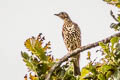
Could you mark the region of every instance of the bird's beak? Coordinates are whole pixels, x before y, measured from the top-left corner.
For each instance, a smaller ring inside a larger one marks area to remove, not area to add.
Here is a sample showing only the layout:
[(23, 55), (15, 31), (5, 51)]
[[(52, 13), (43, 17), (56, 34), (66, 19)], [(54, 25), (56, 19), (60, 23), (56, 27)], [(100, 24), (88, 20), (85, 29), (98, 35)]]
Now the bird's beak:
[(58, 16), (60, 14), (55, 14), (53, 15)]

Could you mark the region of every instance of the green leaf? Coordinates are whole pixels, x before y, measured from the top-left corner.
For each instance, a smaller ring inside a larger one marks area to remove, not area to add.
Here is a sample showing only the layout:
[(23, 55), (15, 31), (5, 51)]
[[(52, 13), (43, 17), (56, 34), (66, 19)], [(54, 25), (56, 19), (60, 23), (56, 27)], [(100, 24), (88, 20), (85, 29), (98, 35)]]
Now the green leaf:
[(32, 71), (36, 72), (36, 70), (34, 66), (31, 62), (27, 61), (24, 62), (26, 62), (26, 66)]
[(108, 71), (106, 74), (106, 77), (108, 80), (109, 76), (110, 78), (113, 73), (112, 71)]
[(101, 46), (104, 50), (106, 47), (106, 45), (104, 43), (100, 42), (99, 41), (99, 46)]
[(33, 53), (35, 52), (34, 48), (35, 44), (35, 38), (33, 37), (28, 39), (27, 39), (24, 44), (27, 49)]
[(25, 52), (21, 52), (21, 56), (24, 57), (22, 58), (28, 60), (29, 59), (29, 55)]
[(88, 69), (84, 68), (82, 68), (81, 75), (81, 79), (83, 79), (90, 71)]
[(91, 56), (91, 55), (90, 51), (88, 51), (87, 58), (89, 61)]
[(106, 2), (111, 2), (113, 0), (103, 0)]
[(101, 42), (99, 44), (102, 48), (104, 52), (104, 53), (109, 54), (110, 54), (109, 45), (110, 44), (105, 44)]
[(36, 70), (39, 76), (43, 74), (45, 74), (48, 69), (48, 65), (46, 63), (42, 63), (36, 66), (38, 67), (36, 69), (38, 70)]
[(112, 45), (111, 44), (111, 49), (114, 50), (114, 44), (118, 42), (119, 40), (119, 38), (117, 37), (113, 37), (110, 41)]
[(89, 67), (90, 72), (93, 72), (91, 73), (96, 74), (96, 67), (94, 65), (90, 64)]
[[(120, 68), (119, 66), (115, 72), (114, 71), (113, 78), (115, 80), (120, 80)], [(116, 69), (116, 68), (115, 67), (115, 69)]]
[(117, 17), (117, 18), (120, 23), (120, 16)]
[(120, 3), (117, 3), (116, 5), (119, 9), (120, 7)]
[(117, 3), (119, 1), (117, 0), (112, 0), (112, 1)]
[(35, 52), (36, 56), (38, 56), (40, 60), (45, 61), (47, 60), (47, 57), (43, 49), (44, 48), (41, 48), (35, 47), (36, 53)]
[(114, 37), (109, 41), (113, 44), (114, 44), (118, 42), (119, 40), (119, 38), (118, 37)]
[(120, 23), (115, 24), (117, 23), (112, 23), (110, 27), (114, 29), (115, 31), (119, 31), (120, 29)]
[(47, 49), (50, 49), (50, 42), (47, 43), (44, 47), (42, 46), (44, 38), (45, 37), (41, 37), (41, 35), (37, 35), (39, 36), (37, 38), (33, 37), (28, 39), (25, 41), (25, 45), (28, 50), (32, 52), (33, 55), (37, 56), (40, 60), (45, 61), (47, 60), (47, 56), (46, 55)]
[[(35, 76), (31, 76), (31, 80), (38, 80), (38, 76), (39, 78), (39, 80), (44, 80), (46, 75), (51, 67), (53, 66), (54, 63), (55, 65), (55, 61), (53, 57), (53, 56), (47, 54), (47, 50), (50, 49), (50, 44), (51, 46), (50, 42), (46, 43), (44, 47), (43, 45), (43, 41), (46, 39), (43, 37), (42, 38), (40, 33), (37, 37), (32, 37), (26, 40), (24, 44), (25, 46), (28, 50), (29, 51), (31, 52), (31, 56), (30, 56), (25, 52), (21, 52), (21, 57), (22, 55), (23, 60), (28, 68), (30, 72), (31, 70), (34, 74), (35, 72)], [(63, 75), (64, 77), (65, 70), (64, 72), (62, 71), (61, 70), (61, 75)], [(70, 75), (75, 78), (73, 75), (74, 74)], [(58, 79), (57, 77), (56, 79)]]
[(104, 75), (103, 74), (99, 74), (98, 77), (99, 80), (106, 80)]
[(114, 67), (110, 65), (103, 65), (101, 68), (102, 73), (104, 73), (104, 74), (108, 71), (112, 69), (114, 69)]

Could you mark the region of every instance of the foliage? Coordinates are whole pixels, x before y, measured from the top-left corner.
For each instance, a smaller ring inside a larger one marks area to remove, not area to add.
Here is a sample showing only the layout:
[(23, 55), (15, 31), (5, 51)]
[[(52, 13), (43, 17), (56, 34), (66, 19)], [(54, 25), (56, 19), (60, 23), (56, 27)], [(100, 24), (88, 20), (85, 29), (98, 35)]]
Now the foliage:
[[(21, 52), (21, 57), (22, 55), (23, 60), (26, 64), (27, 68), (28, 66), (29, 72), (29, 76), (30, 80), (44, 80), (50, 69), (55, 63), (55, 62), (59, 60), (60, 59), (54, 59), (53, 56), (52, 56), (48, 53), (50, 52), (49, 50), (51, 49), (50, 44), (51, 46), (50, 42), (49, 42), (45, 44), (44, 43), (45, 38), (41, 36), (43, 35), (41, 34), (40, 34), (36, 37), (38, 38), (34, 37), (30, 38), (25, 41), (25, 46), (31, 54), (30, 54), (26, 52)], [(62, 79), (66, 80), (73, 79), (71, 80), (76, 80), (76, 79), (73, 75), (73, 68), (72, 66), (68, 67), (70, 66), (68, 65), (72, 65), (71, 62), (70, 63), (66, 63), (63, 65), (57, 68), (54, 72), (51, 78), (53, 80), (62, 80)], [(27, 80), (27, 75), (25, 75), (24, 79)], [(46, 46), (43, 46), (44, 45)]]
[(118, 8), (120, 8), (120, 0), (102, 0), (108, 3), (109, 4), (116, 6)]
[[(120, 47), (119, 40), (120, 42), (120, 37), (115, 37), (111, 39), (110, 43), (105, 44), (103, 43), (99, 43), (100, 47), (101, 45), (102, 51), (101, 50), (103, 57), (101, 60), (101, 63), (100, 61), (98, 62), (91, 61), (91, 59), (88, 55), (89, 58), (88, 59), (90, 62), (87, 66), (82, 69), (81, 74), (82, 72), (81, 79), (82, 80), (109, 80), (107, 79), (112, 80), (120, 80), (119, 76), (120, 74), (119, 70), (120, 64)], [(90, 54), (90, 52), (87, 53)], [(118, 79), (115, 79), (116, 78)]]
[[(86, 66), (82, 68), (80, 76), (74, 76), (73, 73), (73, 68), (72, 61), (68, 62), (66, 62), (56, 69), (53, 73), (51, 77), (51, 80), (120, 80), (120, 42), (120, 37), (113, 37), (110, 41), (110, 43), (105, 44), (100, 42), (99, 45), (101, 48), (100, 52), (101, 50), (102, 56), (103, 56), (99, 62), (95, 62), (96, 60), (96, 58), (93, 62), (91, 59), (91, 52), (88, 52), (88, 55), (87, 60), (89, 60), (89, 62)], [(50, 42), (46, 43), (44, 43), (45, 39), (46, 38), (42, 37), (42, 34), (40, 34), (36, 37), (32, 37), (26, 40), (25, 43), (25, 47), (27, 48), (29, 52), (21, 52), (21, 55), (29, 71), (28, 70), (29, 74), (27, 76), (27, 74), (25, 75), (24, 80), (28, 80), (28, 76), (30, 80), (44, 80), (46, 76), (51, 68), (56, 62), (57, 61), (59, 61), (59, 59), (54, 59), (54, 58), (50, 53), (49, 55), (51, 47), (49, 46), (51, 45)], [(117, 23), (112, 23), (110, 27), (117, 31), (119, 31), (120, 29), (120, 13), (116, 18), (112, 11), (111, 10), (111, 15), (116, 22)], [(109, 4), (116, 6), (118, 8), (120, 8), (120, 0), (103, 0)]]
[[(88, 54), (87, 60), (89, 60), (88, 66), (87, 64), (81, 71), (81, 75), (79, 76), (74, 76), (73, 74), (73, 70), (72, 61), (68, 62), (67, 62), (56, 69), (52, 75), (51, 80), (106, 80), (110, 79), (112, 80), (116, 78), (119, 78), (120, 80), (120, 77), (118, 77), (120, 74), (119, 67), (120, 69), (120, 46), (119, 42), (120, 38), (119, 37), (115, 37), (111, 39), (110, 43), (105, 44), (103, 43), (99, 43), (100, 47), (101, 45), (102, 51), (101, 50), (103, 57), (101, 60), (101, 62), (96, 62), (91, 60), (91, 54), (89, 51)], [(33, 37), (26, 40), (25, 42), (25, 46), (31, 53), (31, 55), (25, 52), (21, 52), (22, 57), (24, 62), (25, 62), (27, 67), (28, 67), (29, 71), (29, 76), (30, 80), (44, 80), (50, 69), (55, 63), (55, 62), (59, 60), (60, 59), (54, 59), (53, 56), (50, 55), (48, 51), (50, 50), (50, 42), (46, 43), (44, 47), (43, 45), (43, 41), (46, 39), (40, 34), (36, 37), (38, 38)], [(24, 79), (27, 80), (27, 75), (25, 75)]]
[(55, 62), (52, 56), (48, 54), (47, 55), (49, 48), (50, 50), (50, 42), (46, 43), (45, 47), (44, 45), (43, 47), (43, 41), (46, 39), (40, 35), (43, 35), (41, 34), (40, 34), (36, 37), (38, 38), (33, 37), (26, 40), (25, 42), (25, 46), (31, 53), (31, 55), (29, 55), (29, 54), (25, 52), (21, 52), (22, 57), (24, 62), (25, 62), (27, 67), (28, 67), (29, 71), (31, 71), (35, 73), (35, 74), (33, 77), (31, 73), (30, 74), (30, 79), (33, 80), (41, 80), (45, 78), (45, 75), (51, 67)]
[[(116, 18), (112, 11), (111, 10), (111, 15), (116, 22), (117, 23), (112, 23), (110, 27), (117, 31), (119, 31), (120, 29), (120, 13), (119, 15), (118, 13)], [(120, 9), (120, 0), (103, 0), (109, 4), (113, 5), (119, 9)]]
[(117, 23), (113, 23), (109, 26), (112, 28), (116, 31), (119, 31), (120, 29), (120, 13), (119, 15), (118, 13), (116, 18), (112, 11), (111, 10), (111, 15), (116, 22)]

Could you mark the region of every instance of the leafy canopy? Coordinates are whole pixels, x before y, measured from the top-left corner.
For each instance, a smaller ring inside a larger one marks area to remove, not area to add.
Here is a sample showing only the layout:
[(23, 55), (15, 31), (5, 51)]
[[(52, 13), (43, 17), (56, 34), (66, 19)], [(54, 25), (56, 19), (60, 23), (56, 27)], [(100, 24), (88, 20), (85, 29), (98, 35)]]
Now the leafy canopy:
[[(74, 76), (73, 74), (73, 70), (72, 61), (68, 62), (65, 62), (65, 64), (63, 64), (54, 71), (51, 77), (51, 80), (120, 80), (120, 44), (120, 37), (113, 37), (110, 41), (110, 43), (105, 44), (100, 42), (99, 45), (102, 48), (99, 50), (102, 54), (102, 56), (103, 56), (99, 62), (96, 62), (91, 60), (91, 53), (92, 52), (88, 51), (88, 55), (87, 60), (89, 60), (89, 62), (86, 66), (82, 68), (80, 76)], [(27, 48), (28, 52), (21, 52), (21, 55), (28, 69), (29, 74), (27, 76), (27, 74), (25, 75), (24, 80), (28, 80), (28, 76), (30, 80), (45, 80), (45, 78), (51, 68), (56, 62), (57, 61), (59, 61), (59, 59), (54, 59), (54, 58), (50, 53), (51, 46), (50, 42), (44, 43), (45, 39), (45, 37), (43, 37), (41, 33), (36, 37), (32, 37), (26, 40), (25, 43), (25, 47)], [(111, 10), (111, 15), (116, 22), (111, 24), (111, 26), (110, 27), (114, 29), (116, 31), (120, 31), (120, 14), (116, 15), (118, 16), (116, 18), (112, 11)], [(120, 0), (103, 0), (106, 2), (111, 5), (113, 5), (118, 8), (120, 8)]]

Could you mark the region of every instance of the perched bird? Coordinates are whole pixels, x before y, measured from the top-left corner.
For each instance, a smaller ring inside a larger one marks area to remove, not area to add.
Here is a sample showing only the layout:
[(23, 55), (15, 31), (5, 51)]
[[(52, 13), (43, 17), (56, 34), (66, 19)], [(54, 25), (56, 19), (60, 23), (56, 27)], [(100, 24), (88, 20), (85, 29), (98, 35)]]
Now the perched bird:
[[(64, 22), (64, 24), (62, 28), (62, 36), (67, 49), (69, 53), (70, 53), (76, 49), (81, 47), (81, 34), (80, 29), (77, 24), (72, 21), (69, 16), (66, 12), (61, 12), (57, 14), (55, 14), (55, 15), (61, 18)], [(74, 69), (74, 74), (75, 76), (80, 75), (80, 69), (79, 62), (80, 54), (79, 54), (75, 56), (74, 57), (73, 63)]]

